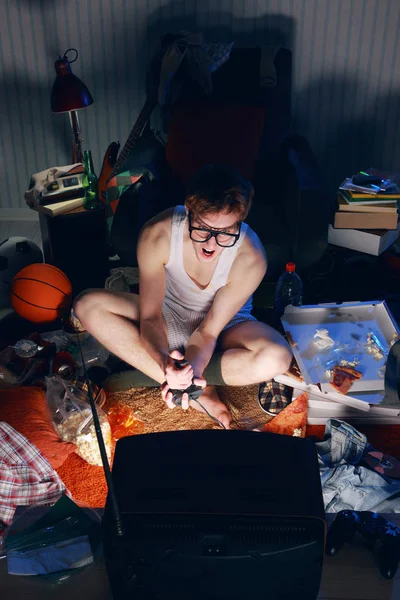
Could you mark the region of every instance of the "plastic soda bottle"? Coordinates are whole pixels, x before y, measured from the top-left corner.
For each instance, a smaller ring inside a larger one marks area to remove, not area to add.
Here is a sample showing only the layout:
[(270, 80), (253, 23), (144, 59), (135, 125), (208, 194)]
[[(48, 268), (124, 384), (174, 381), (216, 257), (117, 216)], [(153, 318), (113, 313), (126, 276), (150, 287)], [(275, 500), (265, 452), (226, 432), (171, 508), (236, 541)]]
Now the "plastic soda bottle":
[(98, 182), (97, 177), (94, 170), (91, 152), (90, 150), (85, 150), (83, 157), (83, 162), (85, 170), (82, 180), (83, 186), (85, 191), (84, 206), (87, 209), (94, 209), (99, 207), (100, 205), (98, 198)]
[(281, 317), (284, 312), (286, 306), (290, 305), (295, 306), (302, 306), (303, 288), (303, 284), (301, 279), (296, 272), (296, 265), (292, 262), (288, 262), (284, 273), (279, 278), (276, 286), (275, 295), (275, 311), (277, 316)]

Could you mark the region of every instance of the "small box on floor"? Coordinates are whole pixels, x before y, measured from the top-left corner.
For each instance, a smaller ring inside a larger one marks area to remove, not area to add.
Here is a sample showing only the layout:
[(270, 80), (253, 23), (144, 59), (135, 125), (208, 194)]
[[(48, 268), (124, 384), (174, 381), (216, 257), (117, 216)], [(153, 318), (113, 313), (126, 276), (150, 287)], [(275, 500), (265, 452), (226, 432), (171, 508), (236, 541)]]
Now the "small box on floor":
[(400, 223), (396, 230), (385, 230), (381, 229), (371, 230), (341, 229), (334, 228), (332, 225), (329, 225), (328, 234), (328, 242), (335, 245), (351, 249), (373, 255), (378, 256), (383, 253), (386, 249), (398, 239), (400, 234)]
[(396, 341), (400, 336), (399, 328), (389, 311), (385, 301), (346, 303), (296, 307), (287, 307), (282, 319), (282, 324), (292, 348), (295, 362), (285, 374), (275, 377), (276, 382), (294, 387), (293, 398), (308, 391), (308, 424), (324, 424), (328, 418), (337, 418), (356, 423), (400, 423), (400, 401), (390, 399), (387, 392), (386, 380), (390, 372), (392, 349), (397, 347)]

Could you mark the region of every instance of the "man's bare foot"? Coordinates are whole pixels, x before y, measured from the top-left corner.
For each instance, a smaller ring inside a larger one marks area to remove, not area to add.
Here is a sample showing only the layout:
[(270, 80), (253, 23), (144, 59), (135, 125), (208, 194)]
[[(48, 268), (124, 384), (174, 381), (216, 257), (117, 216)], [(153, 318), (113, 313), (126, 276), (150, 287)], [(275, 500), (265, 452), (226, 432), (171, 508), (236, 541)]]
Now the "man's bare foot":
[[(224, 425), (226, 429), (230, 429), (231, 415), (226, 406), (219, 399), (215, 386), (206, 386), (203, 392), (199, 398), (201, 404), (212, 416), (220, 421)], [(198, 402), (194, 401), (190, 401), (190, 406), (202, 412), (204, 412)]]

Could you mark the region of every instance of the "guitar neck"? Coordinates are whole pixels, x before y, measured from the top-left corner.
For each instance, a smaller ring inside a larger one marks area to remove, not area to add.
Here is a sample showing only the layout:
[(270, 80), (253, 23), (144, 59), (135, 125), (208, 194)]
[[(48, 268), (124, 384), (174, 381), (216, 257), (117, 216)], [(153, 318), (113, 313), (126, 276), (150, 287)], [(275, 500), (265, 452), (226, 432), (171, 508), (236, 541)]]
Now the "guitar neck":
[(130, 133), (128, 138), (115, 163), (108, 179), (109, 182), (119, 171), (136, 142), (140, 137), (147, 122), (156, 103), (148, 99), (147, 99)]

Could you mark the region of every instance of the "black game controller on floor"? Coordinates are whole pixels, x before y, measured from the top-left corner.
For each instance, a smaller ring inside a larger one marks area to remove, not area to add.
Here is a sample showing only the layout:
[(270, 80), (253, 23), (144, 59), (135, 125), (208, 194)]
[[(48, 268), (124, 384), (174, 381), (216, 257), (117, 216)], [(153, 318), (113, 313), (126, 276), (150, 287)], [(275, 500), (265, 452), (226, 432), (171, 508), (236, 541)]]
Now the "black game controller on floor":
[[(193, 382), (189, 387), (183, 390), (176, 389), (172, 389), (168, 390), (172, 393), (172, 402), (177, 406), (182, 406), (182, 397), (184, 393), (188, 393), (189, 400), (197, 400), (203, 392), (204, 388), (200, 386), (196, 386)], [(178, 367), (182, 368), (188, 364), (187, 360), (174, 361)]]
[(351, 541), (355, 535), (360, 535), (367, 546), (371, 551), (374, 547), (377, 541), (380, 547), (379, 552), (379, 557), (380, 571), (383, 577), (389, 579), (393, 578), (396, 573), (400, 559), (400, 528), (389, 522), (383, 517), (376, 513), (368, 511), (359, 511), (343, 510), (338, 513), (328, 532), (326, 542), (326, 555), (333, 556), (338, 552), (345, 542)]

